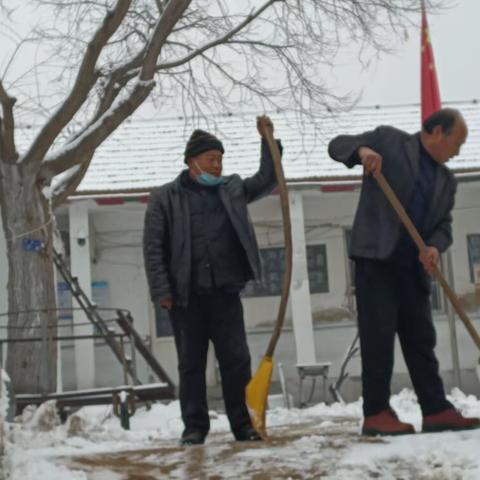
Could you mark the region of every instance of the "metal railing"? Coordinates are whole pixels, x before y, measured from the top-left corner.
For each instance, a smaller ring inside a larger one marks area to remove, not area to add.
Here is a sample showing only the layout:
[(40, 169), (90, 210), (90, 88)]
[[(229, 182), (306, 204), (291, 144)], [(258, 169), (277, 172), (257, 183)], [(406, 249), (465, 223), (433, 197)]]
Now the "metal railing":
[[(62, 324), (65, 320), (57, 317), (57, 325), (46, 325), (16, 326), (0, 325), (0, 370), (4, 368), (4, 355), (9, 344), (30, 343), (40, 342), (42, 346), (41, 364), (40, 369), (41, 373), (41, 394), (46, 397), (49, 393), (51, 381), (51, 369), (50, 346), (51, 342), (60, 342), (60, 346), (65, 342), (72, 342), (80, 340), (101, 340), (108, 346), (108, 340), (104, 334), (79, 334), (63, 335), (58, 333), (60, 329), (74, 329), (78, 327), (89, 326), (95, 328), (90, 321), (86, 322), (76, 322), (70, 321), (66, 324)], [(114, 339), (118, 340), (121, 354), (121, 366), (125, 385), (128, 385), (129, 372), (134, 384), (138, 378), (137, 371), (135, 340), (132, 335), (128, 335), (124, 332), (118, 333), (109, 325), (116, 325), (117, 317), (104, 320), (104, 324), (108, 325), (108, 336), (110, 340)], [(47, 308), (42, 309), (15, 311), (0, 313), (0, 318), (31, 313), (52, 312), (64, 312), (83, 311), (83, 308)], [(119, 309), (97, 307), (98, 311), (118, 313)], [(26, 330), (30, 333), (27, 337), (17, 333), (13, 337), (13, 332), (20, 332)], [(128, 342), (130, 357), (126, 353), (126, 346)], [(7, 333), (6, 338), (1, 336), (2, 331)], [(123, 313), (130, 314), (128, 310), (119, 310)], [(35, 331), (38, 330), (38, 335), (34, 336)], [(61, 355), (58, 361), (62, 362)]]

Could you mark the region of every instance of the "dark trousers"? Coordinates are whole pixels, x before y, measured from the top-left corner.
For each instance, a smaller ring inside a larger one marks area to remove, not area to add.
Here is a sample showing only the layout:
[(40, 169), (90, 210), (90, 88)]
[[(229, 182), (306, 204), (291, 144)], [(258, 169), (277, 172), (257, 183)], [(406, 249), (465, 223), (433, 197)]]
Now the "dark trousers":
[(243, 308), (238, 294), (216, 291), (210, 294), (192, 295), (187, 308), (173, 307), (169, 314), (173, 327), (178, 358), (179, 384), (179, 393), (182, 416), (185, 427), (185, 432), (200, 431), (206, 434), (210, 428), (206, 392), (206, 379), (205, 375), (209, 340), (213, 343), (221, 374), (223, 395), (227, 414), (232, 431), (235, 432), (251, 423), (245, 401), (245, 388), (251, 377), (251, 365), (243, 318)]
[(373, 415), (389, 407), (390, 387), (394, 361), (394, 340), (397, 333), (408, 370), (424, 416), (433, 414), (452, 406), (446, 399), (442, 381), (439, 374), (439, 365), (434, 352), (436, 335), (432, 320), (429, 294), (421, 280), (421, 273), (416, 266), (405, 268), (392, 262), (361, 259), (355, 259), (355, 270), (356, 292), (362, 363), (363, 408), (365, 416)]

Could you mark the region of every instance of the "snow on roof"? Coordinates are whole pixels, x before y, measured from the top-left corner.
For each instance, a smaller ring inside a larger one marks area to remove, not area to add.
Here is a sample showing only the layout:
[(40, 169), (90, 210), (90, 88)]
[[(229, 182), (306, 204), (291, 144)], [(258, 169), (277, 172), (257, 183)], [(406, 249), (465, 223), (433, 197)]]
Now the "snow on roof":
[[(256, 129), (255, 114), (233, 114), (219, 116), (205, 123), (182, 117), (175, 117), (146, 120), (131, 119), (123, 124), (98, 148), (87, 173), (77, 190), (76, 195), (110, 193), (147, 192), (152, 188), (172, 180), (184, 168), (183, 153), (187, 139), (194, 128), (202, 128), (215, 134), (221, 139), (225, 147), (224, 164), (224, 174), (237, 173), (244, 177), (252, 174), (258, 169), (259, 155), (259, 136)], [(360, 133), (380, 125), (391, 125), (412, 133), (419, 129), (420, 109), (419, 105), (359, 107), (344, 113), (328, 113), (317, 131), (307, 122), (300, 125), (294, 113), (288, 112), (270, 114), (275, 127), (275, 136), (281, 139), (284, 148), (283, 163), (286, 178), (290, 181), (306, 181), (310, 180), (339, 181), (357, 178), (362, 174), (359, 166), (352, 170), (330, 159), (327, 152), (328, 140), (341, 133)], [(465, 102), (455, 102), (449, 105), (462, 111), (469, 127), (469, 137), (459, 156), (448, 164), (455, 172), (480, 171), (480, 104), (476, 101)]]

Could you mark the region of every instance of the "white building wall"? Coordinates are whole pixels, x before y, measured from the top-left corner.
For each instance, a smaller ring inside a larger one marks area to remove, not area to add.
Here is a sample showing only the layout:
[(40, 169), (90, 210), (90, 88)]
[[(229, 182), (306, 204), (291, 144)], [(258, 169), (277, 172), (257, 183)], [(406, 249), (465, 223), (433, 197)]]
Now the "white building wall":
[(111, 206), (99, 207), (91, 213), (91, 224), (93, 240), (93, 262), (92, 275), (93, 281), (108, 281), (108, 290), (111, 307), (122, 308), (130, 310), (135, 321), (135, 326), (141, 335), (149, 335), (150, 304), (145, 274), (143, 266), (143, 258), (141, 245), (143, 228), (143, 219), (145, 206), (141, 204), (126, 204), (119, 206)]
[[(308, 245), (325, 244), (327, 251), (329, 293), (311, 295), (312, 312), (315, 322), (315, 335), (317, 359), (333, 361), (332, 376), (336, 374), (345, 350), (355, 333), (355, 321), (346, 319), (339, 323), (326, 322), (324, 314), (332, 309), (341, 311), (347, 306), (345, 270), (344, 228), (351, 226), (360, 190), (339, 192), (322, 192), (319, 187), (303, 187), (306, 236)], [(135, 320), (135, 325), (142, 335), (155, 334), (152, 330), (152, 314), (144, 270), (141, 244), (145, 204), (131, 202), (114, 206), (94, 206), (90, 211), (92, 254), (92, 281), (108, 281), (110, 306), (129, 308)], [(470, 183), (460, 183), (454, 213), (454, 244), (452, 248), (455, 287), (460, 296), (474, 295), (475, 289), (470, 279), (466, 234), (480, 232), (480, 182)], [(262, 356), (268, 342), (270, 328), (276, 317), (279, 297), (257, 298), (244, 299), (245, 316), (254, 369)], [(271, 196), (251, 205), (250, 210), (260, 247), (275, 247), (284, 245), (278, 196)], [(291, 310), (288, 308), (286, 327), (279, 343), (275, 360), (284, 362), (285, 370), (292, 386), (296, 382), (294, 342), (291, 332)], [(470, 372), (478, 355), (462, 324), (457, 323), (461, 365)], [(436, 319), (439, 336), (438, 352), (443, 370), (449, 370), (451, 361), (446, 320), (442, 316)], [(0, 310), (6, 310), (6, 264), (4, 236), (0, 242)], [(396, 372), (402, 374), (406, 372), (401, 356), (397, 353)], [(350, 383), (353, 397), (359, 393), (359, 379), (351, 379)], [(351, 372), (352, 376), (359, 375), (359, 363), (357, 359), (352, 362)], [(121, 378), (118, 372), (113, 377), (106, 371), (103, 383)], [(172, 348), (166, 347), (169, 357), (173, 354)], [(96, 352), (97, 364), (103, 357)], [(107, 368), (114, 368), (112, 359)], [(169, 368), (174, 368), (175, 360)], [(403, 379), (398, 385), (404, 385)]]
[(461, 296), (471, 296), (475, 290), (474, 285), (471, 281), (467, 240), (467, 235), (472, 234), (480, 234), (480, 186), (478, 182), (473, 183), (462, 183), (457, 194), (453, 220), (454, 242), (451, 248), (452, 252), (453, 266), (456, 292)]
[(347, 260), (344, 238), (344, 229), (351, 227), (356, 204), (358, 200), (358, 192), (346, 192), (324, 193), (314, 189), (304, 191), (306, 224), (310, 231), (307, 235), (307, 244), (325, 244), (327, 249), (327, 256), (329, 287), (329, 293), (312, 295), (312, 310), (317, 316), (327, 309), (345, 308), (347, 304), (346, 264)]
[[(93, 282), (106, 282), (108, 286), (108, 307), (130, 310), (134, 321), (134, 326), (141, 336), (149, 342), (155, 342), (155, 331), (153, 321), (153, 310), (149, 296), (143, 262), (142, 243), (143, 223), (145, 205), (138, 203), (128, 203), (123, 205), (111, 206), (97, 206), (91, 213), (92, 245), (92, 256), (93, 260), (92, 277)], [(138, 376), (143, 381), (159, 381), (156, 377), (150, 372), (141, 356), (136, 354)], [(116, 360), (107, 347), (102, 347), (103, 357), (109, 359), (110, 365), (117, 371), (117, 376), (121, 374), (121, 370)], [(175, 378), (176, 362), (174, 356), (170, 365), (162, 359), (162, 364), (174, 379)], [(112, 381), (110, 375), (106, 372), (97, 383), (102, 386)], [(106, 313), (107, 318), (114, 318), (115, 312)], [(130, 347), (126, 346), (127, 355), (130, 355)], [(150, 344), (155, 352), (155, 343)], [(169, 354), (168, 361), (173, 356)]]
[[(142, 317), (148, 316), (145, 309), (146, 285), (141, 246), (145, 205), (138, 203), (127, 203), (122, 205), (110, 206), (98, 206), (89, 212), (92, 232), (92, 280), (109, 280), (110, 296), (111, 302), (119, 305), (128, 303), (130, 309)], [(304, 194), (306, 237), (307, 245), (326, 244), (327, 250), (329, 292), (324, 294), (316, 294), (319, 303), (335, 306), (342, 303), (345, 289), (345, 260), (343, 244), (343, 227), (350, 227), (353, 219), (353, 211), (358, 194), (350, 192), (338, 193), (324, 193), (308, 190)], [(270, 196), (250, 206), (250, 213), (255, 226), (258, 243), (260, 248), (283, 246), (283, 234), (277, 196)], [(257, 307), (262, 306), (264, 298), (247, 299), (254, 304), (254, 309), (261, 322), (271, 320), (271, 316), (264, 312), (270, 310), (269, 303), (259, 312)], [(341, 217), (336, 222), (335, 215)]]
[[(312, 313), (313, 317), (320, 319), (332, 316), (337, 317), (342, 315), (341, 310), (346, 308), (347, 303), (346, 294), (346, 258), (344, 244), (344, 228), (351, 226), (356, 203), (358, 199), (358, 192), (322, 193), (318, 187), (308, 189), (302, 188), (302, 193), (304, 197), (304, 210), (307, 245), (325, 244), (327, 252), (328, 278), (329, 291), (324, 293), (311, 294)], [(283, 246), (283, 236), (281, 218), (281, 213), (278, 206), (278, 197), (271, 196), (251, 205), (249, 209), (254, 223), (258, 242), (260, 248)], [(278, 303), (278, 297), (245, 298), (246, 326), (251, 329), (271, 326), (275, 320), (276, 310)], [(291, 324), (291, 313), (290, 308), (287, 312), (286, 324)]]

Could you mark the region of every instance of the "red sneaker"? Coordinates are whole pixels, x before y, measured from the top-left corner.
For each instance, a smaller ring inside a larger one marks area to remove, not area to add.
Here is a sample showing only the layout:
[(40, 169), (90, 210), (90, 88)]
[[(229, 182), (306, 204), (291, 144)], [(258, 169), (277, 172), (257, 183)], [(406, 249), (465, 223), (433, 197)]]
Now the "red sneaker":
[(372, 436), (381, 435), (381, 436), (411, 434), (415, 433), (413, 425), (406, 423), (400, 421), (395, 412), (391, 409), (386, 409), (377, 414), (364, 417), (364, 420), (362, 430), (362, 435)]
[(464, 430), (478, 428), (480, 427), (480, 418), (468, 418), (464, 416), (454, 408), (449, 408), (436, 414), (425, 416), (423, 418), (423, 423), (422, 432), (437, 432), (449, 430)]

